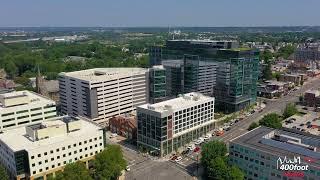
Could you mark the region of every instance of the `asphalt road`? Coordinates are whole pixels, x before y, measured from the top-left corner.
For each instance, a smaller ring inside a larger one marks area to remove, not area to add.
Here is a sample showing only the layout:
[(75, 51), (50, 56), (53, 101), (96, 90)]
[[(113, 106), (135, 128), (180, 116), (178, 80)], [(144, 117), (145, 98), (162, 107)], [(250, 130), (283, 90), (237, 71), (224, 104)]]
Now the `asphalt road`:
[(310, 89), (315, 89), (319, 87), (320, 85), (320, 79), (318, 78), (313, 78), (305, 83), (301, 88), (297, 90), (292, 92), (286, 96), (284, 96), (278, 99), (268, 100), (264, 100), (267, 102), (266, 106), (261, 113), (257, 112), (248, 117), (243, 120), (232, 126), (232, 128), (221, 137), (217, 137), (216, 139), (219, 139), (227, 143), (233, 139), (238, 137), (247, 132), (247, 128), (249, 127), (252, 122), (258, 122), (264, 115), (275, 112), (281, 114), (285, 108), (288, 103), (293, 103), (298, 101), (299, 100), (299, 96), (305, 94), (303, 93)]

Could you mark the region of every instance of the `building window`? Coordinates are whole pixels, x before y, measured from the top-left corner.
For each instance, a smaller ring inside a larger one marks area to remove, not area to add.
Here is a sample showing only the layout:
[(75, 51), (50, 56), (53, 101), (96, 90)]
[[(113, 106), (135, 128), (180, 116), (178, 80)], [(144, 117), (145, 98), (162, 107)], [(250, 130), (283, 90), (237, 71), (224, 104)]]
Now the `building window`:
[(47, 153), (47, 152), (45, 152), (44, 154), (46, 157)]
[(38, 157), (41, 157), (41, 154), (38, 154)]
[(35, 165), (35, 163), (33, 163), (32, 166), (33, 168)]

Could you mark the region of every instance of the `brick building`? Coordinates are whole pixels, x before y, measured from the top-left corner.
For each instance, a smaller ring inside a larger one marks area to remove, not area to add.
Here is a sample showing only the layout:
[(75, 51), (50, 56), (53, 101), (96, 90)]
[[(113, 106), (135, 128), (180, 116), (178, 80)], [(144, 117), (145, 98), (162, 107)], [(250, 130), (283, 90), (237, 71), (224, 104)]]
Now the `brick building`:
[(109, 127), (111, 132), (116, 133), (119, 135), (120, 135), (132, 140), (136, 140), (137, 138), (137, 121), (135, 116), (129, 116), (119, 115), (114, 117), (113, 116), (110, 120), (109, 118)]

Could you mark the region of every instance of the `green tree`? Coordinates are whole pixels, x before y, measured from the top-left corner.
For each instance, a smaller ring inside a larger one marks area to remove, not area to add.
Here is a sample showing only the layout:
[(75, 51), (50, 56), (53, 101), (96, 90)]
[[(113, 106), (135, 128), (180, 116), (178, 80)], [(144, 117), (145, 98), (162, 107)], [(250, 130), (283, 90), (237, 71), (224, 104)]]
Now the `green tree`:
[(259, 124), (267, 127), (278, 129), (282, 127), (281, 120), (281, 119), (278, 114), (275, 113), (271, 113), (266, 115), (259, 121)]
[(229, 178), (227, 179), (234, 180), (243, 180), (244, 178), (244, 174), (238, 167), (234, 166), (233, 165), (230, 169), (229, 167)]
[(207, 168), (211, 162), (210, 162), (211, 160), (216, 158), (217, 157), (223, 157), (226, 155), (227, 151), (226, 145), (222, 142), (218, 141), (214, 140), (216, 141), (211, 141), (207, 143), (202, 146), (201, 158), (201, 162), (205, 168)]
[(291, 103), (289, 104), (287, 104), (285, 110), (284, 108), (283, 117), (285, 119), (293, 115), (298, 113), (298, 111), (295, 105), (296, 104)]
[(249, 127), (248, 129), (249, 131), (254, 129), (258, 127), (259, 127), (258, 123), (254, 122), (252, 122)]
[(75, 163), (67, 164), (64, 169), (63, 172), (57, 173), (56, 177), (53, 179), (60, 180), (92, 180), (92, 179), (89, 172), (86, 168), (85, 164), (82, 162), (77, 162)]
[(24, 86), (28, 86), (30, 83), (30, 79), (26, 77), (18, 77), (14, 78), (14, 80), (15, 82)]
[(272, 78), (271, 64), (269, 61), (267, 65), (263, 70), (263, 78), (267, 80), (271, 80)]
[(15, 63), (12, 63), (14, 62), (10, 60), (6, 62), (4, 66), (4, 68), (10, 78), (14, 78), (17, 74), (18, 70), (17, 65), (16, 67)]
[(96, 155), (94, 162), (95, 173), (95, 177), (102, 180), (114, 180), (118, 178), (121, 174), (121, 171), (125, 169), (127, 164), (123, 157), (122, 151), (119, 145), (108, 145), (106, 149), (100, 153)]
[(228, 178), (229, 170), (227, 164), (223, 158), (221, 157), (215, 157), (215, 158), (210, 160), (207, 170), (208, 178), (214, 180), (225, 180), (230, 178)]
[(4, 167), (0, 165), (0, 179), (3, 180), (9, 180), (9, 177)]

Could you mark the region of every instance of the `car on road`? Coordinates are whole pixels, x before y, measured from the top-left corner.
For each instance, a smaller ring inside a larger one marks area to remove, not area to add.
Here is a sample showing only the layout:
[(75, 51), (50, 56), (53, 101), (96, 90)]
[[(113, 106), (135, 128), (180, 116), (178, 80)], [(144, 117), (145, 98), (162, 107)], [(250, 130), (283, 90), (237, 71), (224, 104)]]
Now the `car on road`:
[(301, 108), (304, 110), (308, 110), (308, 108), (306, 107)]
[(182, 157), (180, 156), (176, 158), (175, 161), (176, 162), (178, 162), (182, 160)]
[(110, 137), (111, 138), (112, 138), (119, 136), (115, 133), (112, 133)]
[(195, 153), (200, 151), (200, 147), (196, 147), (193, 152), (195, 152)]
[(235, 119), (234, 123), (238, 123), (239, 121), (239, 119)]
[(212, 136), (211, 134), (207, 134), (204, 138), (204, 141), (208, 141)]
[(171, 158), (172, 161), (175, 161), (178, 157), (179, 156), (173, 155)]
[(128, 171), (130, 171), (130, 167), (128, 165), (126, 168), (126, 171), (130, 172)]
[(224, 130), (227, 131), (231, 130), (231, 127), (228, 127)]
[(189, 154), (190, 150), (188, 149), (184, 150), (181, 154), (181, 155), (185, 155)]
[(190, 151), (193, 151), (195, 149), (195, 145), (193, 144), (190, 145), (186, 148)]

